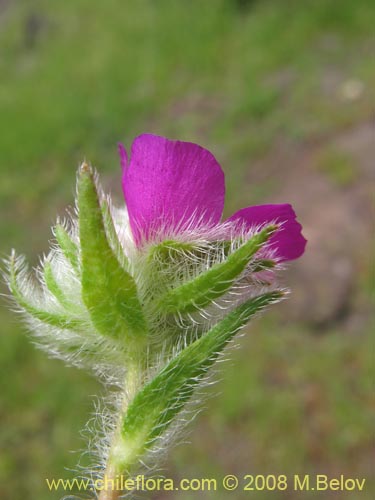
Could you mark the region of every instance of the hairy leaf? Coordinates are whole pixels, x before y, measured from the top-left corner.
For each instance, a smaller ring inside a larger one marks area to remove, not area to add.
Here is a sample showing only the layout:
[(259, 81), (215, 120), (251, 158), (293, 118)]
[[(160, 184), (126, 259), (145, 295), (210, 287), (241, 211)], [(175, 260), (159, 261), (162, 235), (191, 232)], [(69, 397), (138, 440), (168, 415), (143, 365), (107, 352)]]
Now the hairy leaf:
[(190, 398), (195, 388), (205, 376), (207, 371), (240, 328), (244, 326), (253, 315), (268, 305), (280, 300), (283, 295), (283, 291), (277, 290), (256, 297), (249, 300), (235, 309), (202, 337), (184, 349), (150, 382), (136, 395), (124, 418), (122, 426), (122, 436), (124, 443), (124, 456), (115, 457), (126, 468), (128, 459), (131, 464), (141, 456), (166, 429)]

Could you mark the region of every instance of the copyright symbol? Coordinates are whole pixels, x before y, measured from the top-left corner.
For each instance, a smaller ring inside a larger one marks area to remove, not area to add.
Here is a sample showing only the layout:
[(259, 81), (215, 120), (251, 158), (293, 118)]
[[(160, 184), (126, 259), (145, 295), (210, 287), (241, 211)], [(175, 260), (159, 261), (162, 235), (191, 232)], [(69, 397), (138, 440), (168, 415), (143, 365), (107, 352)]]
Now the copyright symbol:
[(239, 482), (237, 477), (233, 475), (226, 475), (223, 479), (223, 486), (225, 490), (229, 491), (233, 491), (237, 489)]

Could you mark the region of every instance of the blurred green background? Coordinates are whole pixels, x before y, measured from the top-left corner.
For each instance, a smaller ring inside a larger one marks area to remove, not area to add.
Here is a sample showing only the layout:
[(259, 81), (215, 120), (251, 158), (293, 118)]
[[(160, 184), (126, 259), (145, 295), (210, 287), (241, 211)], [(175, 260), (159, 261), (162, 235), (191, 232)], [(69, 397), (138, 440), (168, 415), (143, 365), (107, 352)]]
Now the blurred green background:
[[(121, 205), (120, 172), (115, 144), (122, 139), (128, 147), (134, 136), (145, 131), (200, 143), (215, 153), (227, 177), (226, 214), (253, 203), (293, 202), (309, 242), (305, 257), (291, 267), (284, 281), (294, 290), (289, 300), (253, 324), (240, 341), (241, 348), (232, 352), (205, 408), (191, 428), (190, 444), (179, 445), (170, 455), (165, 474), (169, 477), (221, 477), (226, 474), (317, 473), (368, 478), (364, 492), (252, 492), (255, 499), (339, 498), (374, 499), (373, 444), (374, 321), (370, 309), (374, 282), (372, 251), (371, 190), (374, 180), (375, 136), (373, 118), (375, 95), (375, 3), (371, 0), (189, 0), (132, 0), (0, 1), (0, 252), (3, 257), (14, 247), (26, 253), (32, 264), (47, 250), (51, 224), (73, 201), (76, 167), (86, 157), (99, 169), (104, 185)], [(90, 376), (37, 352), (16, 318), (3, 301), (0, 310), (1, 335), (0, 340), (0, 496), (1, 500), (60, 499), (65, 492), (48, 492), (44, 478), (71, 477), (81, 454), (71, 452), (86, 447), (80, 431), (92, 413), (94, 395), (103, 391)], [(247, 499), (250, 492), (158, 494), (153, 498), (186, 500), (200, 498)]]

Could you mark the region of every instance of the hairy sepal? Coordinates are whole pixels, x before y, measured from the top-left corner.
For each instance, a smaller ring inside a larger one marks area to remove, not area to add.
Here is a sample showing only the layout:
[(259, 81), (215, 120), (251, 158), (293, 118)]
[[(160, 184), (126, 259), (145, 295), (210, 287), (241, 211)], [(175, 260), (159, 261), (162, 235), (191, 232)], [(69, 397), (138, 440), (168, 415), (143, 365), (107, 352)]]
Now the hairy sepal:
[(136, 284), (132, 276), (125, 270), (116, 257), (108, 240), (103, 220), (103, 213), (92, 169), (85, 163), (80, 169), (78, 177), (78, 194), (79, 230), (81, 249), (82, 297), (89, 311), (92, 322), (101, 334), (123, 341), (130, 351), (142, 349), (145, 344), (147, 333), (147, 325), (138, 296)]
[(61, 250), (63, 254), (77, 274), (81, 273), (80, 272), (79, 263), (79, 253), (77, 245), (75, 244), (66, 230), (61, 224), (57, 224), (54, 229), (54, 234)]
[(254, 256), (267, 242), (278, 227), (274, 225), (270, 225), (265, 228), (251, 237), (250, 239), (229, 255), (224, 261), (213, 266), (193, 279), (179, 286), (168, 291), (158, 302), (158, 308), (162, 311), (166, 313), (180, 314), (189, 313), (202, 309), (227, 292), (232, 286), (235, 281), (241, 274)]
[(252, 316), (267, 306), (280, 300), (283, 296), (283, 291), (275, 290), (250, 299), (235, 309), (224, 319), (211, 329), (203, 336), (184, 349), (176, 356), (135, 396), (124, 417), (121, 428), (121, 437), (122, 445), (117, 446), (111, 459), (118, 470), (126, 470), (136, 463), (146, 453), (150, 450), (157, 439), (161, 437), (173, 421), (175, 416), (182, 410), (192, 395), (194, 390), (202, 381), (205, 377), (209, 368), (223, 351), (225, 347), (235, 335), (249, 320)]
[(32, 303), (30, 299), (23, 292), (21, 287), (18, 282), (16, 260), (15, 252), (14, 254), (13, 252), (9, 260), (9, 265), (8, 286), (15, 300), (19, 307), (36, 320), (40, 321), (50, 326), (61, 329), (66, 329), (76, 331), (84, 330), (86, 328), (86, 324), (82, 321), (69, 314), (53, 312), (46, 310), (44, 310)]
[(116, 257), (122, 268), (127, 272), (129, 268), (129, 263), (127, 259), (118, 236), (114, 223), (109, 201), (104, 198), (101, 203), (103, 222), (108, 241)]
[(80, 311), (80, 306), (72, 302), (66, 295), (64, 291), (59, 284), (56, 279), (54, 275), (54, 271), (50, 261), (45, 261), (43, 271), (44, 275), (44, 279), (46, 286), (50, 292), (56, 299), (65, 310), (74, 314), (75, 313)]

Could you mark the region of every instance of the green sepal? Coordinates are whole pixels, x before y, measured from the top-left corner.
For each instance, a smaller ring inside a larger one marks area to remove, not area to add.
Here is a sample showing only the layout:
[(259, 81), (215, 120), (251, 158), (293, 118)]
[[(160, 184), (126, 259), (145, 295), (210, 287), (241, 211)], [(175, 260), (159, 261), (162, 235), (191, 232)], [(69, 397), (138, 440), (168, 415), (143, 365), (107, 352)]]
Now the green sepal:
[(174, 240), (164, 240), (164, 241), (150, 248), (149, 258), (154, 264), (155, 260), (166, 265), (169, 265), (170, 261), (180, 256), (184, 256), (188, 253), (192, 253), (195, 249), (195, 246), (191, 243), (181, 242)]
[(253, 262), (251, 270), (254, 274), (255, 273), (275, 268), (276, 264), (276, 262), (270, 259), (260, 259)]
[(184, 349), (164, 367), (162, 371), (137, 394), (128, 409), (122, 424), (121, 435), (124, 445), (122, 453), (113, 457), (116, 467), (125, 469), (141, 457), (164, 432), (171, 423), (173, 419), (183, 408), (191, 396), (195, 388), (206, 375), (209, 368), (215, 361), (228, 343), (233, 338), (240, 328), (244, 326), (253, 315), (269, 305), (280, 300), (283, 295), (283, 291), (277, 290), (257, 296), (247, 301), (235, 309), (203, 336)]
[(199, 249), (196, 245), (186, 242), (181, 242), (174, 240), (165, 240), (162, 242), (154, 245), (149, 248), (145, 265), (145, 272), (148, 277), (150, 285), (150, 296), (156, 300), (153, 305), (158, 302), (156, 301), (171, 288), (173, 282), (183, 279), (185, 274), (191, 265), (192, 258), (196, 260)]
[(78, 180), (79, 229), (81, 249), (82, 286), (82, 295), (84, 302), (88, 309), (93, 323), (99, 332), (103, 335), (122, 340), (128, 344), (129, 350), (144, 343), (147, 332), (147, 325), (137, 293), (137, 288), (133, 277), (121, 266), (108, 241), (103, 221), (102, 211), (92, 170), (88, 165), (84, 164), (80, 169)]
[(57, 224), (54, 229), (54, 233), (57, 241), (65, 257), (69, 262), (75, 271), (79, 274), (79, 265), (78, 248), (76, 244), (72, 240), (67, 232), (63, 226), (59, 224)]
[(18, 305), (34, 318), (51, 326), (63, 329), (67, 329), (77, 331), (83, 330), (86, 326), (84, 322), (69, 315), (54, 313), (42, 310), (29, 302), (29, 301), (22, 292), (17, 281), (17, 273), (15, 265), (15, 259), (13, 255), (10, 260), (9, 284), (9, 288)]
[(126, 270), (129, 268), (129, 264), (118, 237), (117, 231), (116, 231), (108, 202), (104, 199), (101, 204), (102, 212), (103, 222), (108, 240), (115, 255), (121, 266)]
[(73, 312), (77, 311), (77, 307), (65, 294), (56, 280), (50, 262), (46, 261), (44, 264), (43, 273), (44, 271), (44, 279), (47, 287), (50, 292), (54, 295), (57, 300), (64, 308)]
[(238, 276), (240, 275), (256, 252), (265, 244), (278, 227), (274, 225), (269, 225), (250, 239), (227, 257), (225, 261), (214, 265), (207, 271), (199, 275), (195, 278), (169, 291), (162, 297), (158, 303), (159, 309), (167, 313), (186, 313), (193, 312), (206, 306), (229, 290)]

